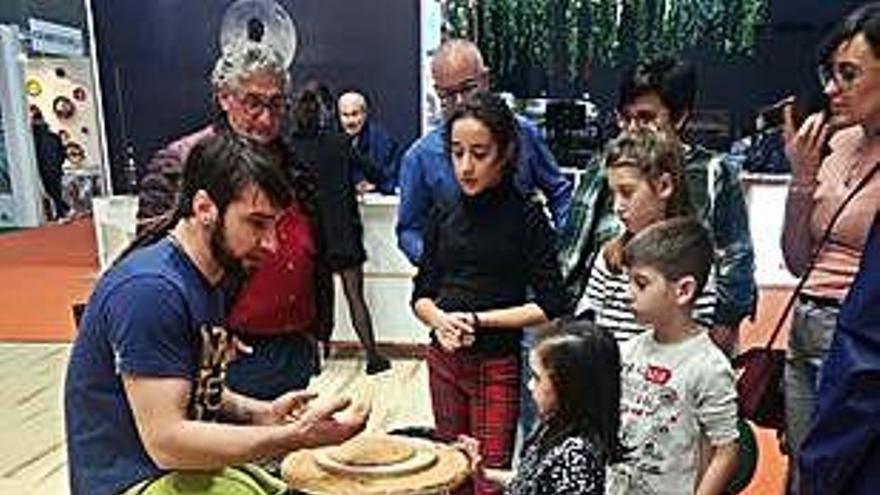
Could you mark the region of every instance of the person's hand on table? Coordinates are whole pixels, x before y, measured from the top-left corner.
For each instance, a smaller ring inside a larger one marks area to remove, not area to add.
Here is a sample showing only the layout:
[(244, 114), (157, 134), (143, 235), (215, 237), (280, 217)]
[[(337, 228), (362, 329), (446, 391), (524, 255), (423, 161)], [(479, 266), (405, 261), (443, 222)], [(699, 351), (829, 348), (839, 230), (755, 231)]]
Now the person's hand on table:
[(460, 435), (457, 440), (453, 445), (460, 450), (468, 457), (471, 473), (491, 483), (500, 488), (506, 487), (513, 478), (514, 474), (513, 470), (486, 468), (484, 465), (484, 461), (480, 451), (480, 444), (478, 440), (466, 435)]
[(376, 190), (376, 186), (373, 184), (365, 180), (362, 180), (356, 184), (355, 188), (358, 194), (364, 194)]

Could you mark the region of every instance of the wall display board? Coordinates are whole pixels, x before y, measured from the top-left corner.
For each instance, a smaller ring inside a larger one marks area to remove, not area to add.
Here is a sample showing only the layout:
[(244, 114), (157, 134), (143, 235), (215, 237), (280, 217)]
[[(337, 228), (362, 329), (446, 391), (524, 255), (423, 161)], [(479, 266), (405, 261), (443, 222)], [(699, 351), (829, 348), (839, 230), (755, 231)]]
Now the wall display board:
[(90, 210), (90, 198), (101, 191), (101, 154), (98, 121), (93, 88), (90, 58), (79, 56), (60, 57), (48, 56), (35, 56), (27, 59), (25, 88), (28, 104), (38, 108), (52, 131), (59, 134), (64, 145), (65, 157), (64, 167), (65, 173), (64, 182), (66, 199), (76, 211)]
[[(140, 2), (111, 0), (93, 0), (95, 51), (100, 67), (100, 81), (109, 158), (116, 192), (129, 191), (125, 175), (128, 156), (141, 168), (154, 152), (172, 140), (203, 127), (216, 113), (209, 80), (209, 74), (220, 51), (220, 33), (223, 17), (234, 0), (202, 2), (177, 0)], [(354, 88), (363, 91), (371, 101), (372, 114), (404, 145), (418, 135), (419, 107), (419, 2), (395, 0), (276, 0), (290, 16), (296, 28), (297, 48), (291, 71), (293, 91), (311, 80), (324, 82), (334, 93)]]
[(28, 104), (38, 107), (51, 130), (60, 134), (68, 151), (67, 159), (65, 165), (65, 169), (99, 169), (100, 151), (97, 129), (97, 118), (94, 103), (90, 62), (87, 57), (32, 57), (26, 61), (26, 88)]

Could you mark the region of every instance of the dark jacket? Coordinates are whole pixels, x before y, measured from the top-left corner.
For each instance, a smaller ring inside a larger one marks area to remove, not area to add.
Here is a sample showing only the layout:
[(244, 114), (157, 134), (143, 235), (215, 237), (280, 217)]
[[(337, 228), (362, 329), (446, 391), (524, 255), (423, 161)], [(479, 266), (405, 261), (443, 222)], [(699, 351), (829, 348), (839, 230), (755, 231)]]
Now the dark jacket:
[(863, 252), (859, 271), (841, 308), (831, 347), (822, 368), (817, 407), (811, 429), (802, 447), (800, 457), (801, 493), (805, 495), (864, 495), (880, 493), (880, 215), (875, 220)]
[(353, 164), (356, 160), (354, 153), (343, 134), (331, 131), (294, 132), (289, 139), (297, 165), (315, 176), (317, 180), (317, 207), (323, 238), (322, 242), (333, 269), (338, 270), (362, 264), (367, 258), (363, 245), (363, 230), (352, 175)]
[(183, 168), (190, 152), (197, 143), (216, 134), (221, 126), (211, 124), (191, 134), (181, 137), (156, 152), (148, 161), (145, 166), (139, 184), (138, 219), (155, 219), (173, 210), (181, 184)]
[(62, 166), (65, 159), (65, 153), (63, 144), (59, 136), (50, 130), (47, 124), (41, 122), (33, 124), (32, 129), (37, 163), (40, 176), (43, 183), (55, 181), (60, 181), (63, 175), (63, 170)]
[(359, 182), (364, 179), (376, 185), (378, 192), (385, 194), (394, 194), (397, 186), (402, 149), (399, 144), (382, 125), (367, 118), (360, 133), (354, 139), (354, 146), (360, 156), (358, 161), (354, 162), (352, 173), (354, 182)]

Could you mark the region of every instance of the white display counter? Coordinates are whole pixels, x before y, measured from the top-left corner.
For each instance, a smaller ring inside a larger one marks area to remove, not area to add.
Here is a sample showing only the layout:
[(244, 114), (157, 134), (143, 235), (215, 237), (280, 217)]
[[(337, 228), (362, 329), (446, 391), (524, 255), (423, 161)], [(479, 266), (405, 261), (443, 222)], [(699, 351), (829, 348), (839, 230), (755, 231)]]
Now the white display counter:
[(784, 219), (785, 203), (790, 176), (778, 174), (761, 174), (745, 173), (740, 176), (748, 210), (750, 228), (755, 254), (756, 271), (755, 275), (758, 288), (788, 288), (797, 284), (797, 279), (787, 269), (784, 262), (781, 246), (781, 238)]
[[(368, 258), (364, 267), (365, 277), (364, 289), (366, 302), (371, 312), (377, 341), (383, 343), (422, 344), (429, 342), (427, 328), (414, 316), (409, 303), (412, 290), (412, 278), (416, 271), (398, 248), (396, 230), (398, 197), (368, 194), (361, 198), (359, 207), (364, 228), (364, 243)], [(742, 183), (748, 207), (751, 233), (755, 251), (757, 282), (760, 288), (793, 286), (797, 280), (785, 269), (780, 244), (788, 176), (753, 174), (743, 174)], [(133, 232), (114, 231), (113, 227), (122, 221), (106, 213), (100, 198), (96, 198), (95, 214), (100, 258), (102, 267), (106, 266), (115, 252), (133, 236)], [(351, 325), (347, 304), (338, 276), (336, 280), (334, 341), (357, 342), (357, 336)], [(106, 198), (109, 204), (122, 212), (133, 226), (130, 202), (121, 201), (127, 198)]]
[[(365, 275), (364, 289), (366, 302), (371, 312), (377, 341), (383, 343), (399, 343), (412, 344), (429, 343), (428, 330), (413, 315), (409, 303), (412, 290), (412, 278), (417, 271), (397, 248), (395, 230), (398, 197), (369, 194), (362, 198), (359, 205), (364, 228), (364, 242), (368, 258), (364, 267)], [(116, 255), (129, 244), (135, 236), (137, 197), (132, 196), (97, 197), (92, 200), (98, 251), (99, 264), (102, 271), (111, 264)], [(333, 341), (357, 342), (358, 338), (350, 323), (348, 308), (339, 277), (335, 277), (335, 325)]]

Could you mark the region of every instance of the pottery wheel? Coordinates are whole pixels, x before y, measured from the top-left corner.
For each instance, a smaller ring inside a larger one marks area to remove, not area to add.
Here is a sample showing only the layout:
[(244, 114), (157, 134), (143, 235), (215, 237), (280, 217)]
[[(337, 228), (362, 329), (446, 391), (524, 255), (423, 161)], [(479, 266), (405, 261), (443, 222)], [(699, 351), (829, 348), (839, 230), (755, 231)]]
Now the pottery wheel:
[[(288, 454), (282, 463), (282, 475), (290, 488), (311, 495), (419, 495), (447, 493), (461, 484), (471, 474), (467, 457), (457, 448), (429, 440), (399, 436), (370, 434), (362, 436), (360, 444), (299, 450)], [(398, 445), (398, 442), (410, 448), (393, 448), (377, 453), (383, 446)], [(377, 435), (381, 440), (369, 439)], [(344, 464), (340, 459), (350, 462)]]

